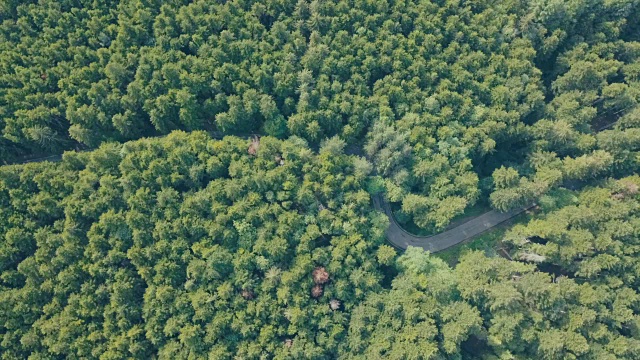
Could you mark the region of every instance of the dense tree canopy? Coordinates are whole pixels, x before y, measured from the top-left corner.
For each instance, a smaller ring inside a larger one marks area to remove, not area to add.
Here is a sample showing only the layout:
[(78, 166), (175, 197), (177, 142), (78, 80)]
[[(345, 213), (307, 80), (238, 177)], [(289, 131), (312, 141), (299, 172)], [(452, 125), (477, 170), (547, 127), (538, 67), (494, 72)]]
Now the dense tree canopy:
[[(420, 249), (410, 247), (398, 260), (399, 275), (394, 280), (391, 289), (372, 295), (355, 309), (352, 314), (344, 358), (362, 359), (379, 358), (402, 359), (478, 358), (487, 359), (636, 359), (640, 354), (640, 336), (638, 332), (638, 315), (640, 311), (640, 296), (634, 283), (638, 260), (621, 252), (617, 255), (599, 254), (600, 259), (583, 259), (588, 273), (574, 273), (569, 266), (561, 268), (567, 275), (553, 275), (540, 270), (533, 264), (487, 256), (479, 251), (465, 254), (454, 269)], [(545, 225), (532, 221), (527, 228), (531, 233), (533, 226), (541, 235)], [(620, 240), (620, 247), (633, 247), (637, 239)], [(567, 252), (580, 250), (577, 244), (564, 244)], [(542, 261), (557, 264), (563, 262), (550, 257)], [(558, 244), (549, 241), (551, 251), (558, 251)], [(575, 214), (575, 209), (567, 209), (567, 213)], [(533, 256), (522, 256), (530, 262)], [(550, 223), (555, 215), (550, 213)]]
[(536, 50), (538, 67), (542, 70), (548, 99), (538, 119), (527, 127), (527, 143), (524, 162), (517, 158), (511, 173), (518, 173), (524, 177), (507, 183), (503, 182), (504, 170), (498, 169), (492, 174), (496, 189), (491, 195), (492, 205), (502, 210), (528, 203), (562, 184), (589, 181), (603, 175), (625, 176), (637, 172), (638, 134), (640, 107), (640, 33), (637, 25), (640, 21), (640, 5), (632, 2), (578, 1), (548, 1), (532, 2), (529, 14), (522, 19), (521, 26), (526, 37), (532, 40)]
[(427, 253), (418, 248), (410, 247), (398, 260), (398, 267), (401, 273), (393, 282), (392, 289), (388, 292), (373, 295), (354, 310), (350, 324), (346, 358), (363, 359), (389, 358), (434, 359), (445, 353), (448, 357), (456, 357), (460, 351), (460, 344), (472, 334), (480, 332), (482, 322), (478, 310), (461, 300), (459, 292), (456, 288), (456, 280), (452, 271), (442, 260), (430, 257)]
[(640, 261), (637, 251), (640, 231), (639, 204), (640, 177), (634, 176), (618, 180), (610, 180), (601, 187), (588, 188), (577, 194), (569, 193), (544, 202), (547, 214), (524, 225), (515, 226), (507, 235), (506, 240), (515, 245), (518, 259), (537, 264), (541, 270), (552, 271), (559, 288), (568, 287), (568, 290), (560, 290), (550, 311), (558, 312), (564, 308), (556, 322), (563, 321), (564, 345), (560, 339), (547, 338), (549, 350), (557, 353), (552, 358), (566, 358), (566, 352), (573, 343), (579, 341), (582, 349), (572, 350), (573, 354), (591, 358), (637, 358), (640, 354), (640, 338), (637, 330), (640, 299), (638, 276)]
[[(369, 131), (368, 148), (382, 160), (390, 199), (402, 203), (402, 211), (420, 227), (440, 229), (479, 199), (479, 178), (489, 174), (477, 166), (510, 151), (528, 137), (540, 138), (532, 148), (563, 154), (572, 149), (589, 152), (596, 142), (584, 133), (598, 110), (620, 116), (637, 102), (637, 91), (630, 84), (638, 79), (635, 25), (639, 20), (636, 2), (539, 1), (528, 4), (511, 1), (462, 3), (458, 1), (317, 1), (245, 2), (164, 2), (132, 0), (108, 3), (57, 1), (3, 5), (0, 35), (0, 104), (1, 152), (6, 159), (22, 154), (57, 151), (79, 144), (94, 147), (107, 140), (126, 140), (175, 130), (209, 129), (228, 134), (259, 132), (282, 138), (293, 134), (318, 144), (323, 138), (338, 135), (349, 143), (359, 142)], [(383, 130), (404, 134), (397, 138), (375, 133)], [(545, 106), (546, 92), (555, 98)]]
[[(174, 133), (165, 139), (136, 141), (123, 146), (109, 144), (92, 153), (66, 153), (62, 162), (3, 167), (0, 174), (0, 255), (1, 277), (0, 314), (1, 352), (5, 358), (25, 358), (30, 355), (43, 358), (148, 358), (154, 354), (164, 358), (255, 358), (265, 353), (291, 359), (333, 357), (347, 333), (348, 311), (369, 292), (380, 288), (381, 263), (376, 256), (387, 220), (371, 210), (368, 194), (361, 188), (367, 178), (355, 172), (354, 157), (342, 155), (340, 148), (322, 148), (317, 156), (299, 139), (284, 141), (262, 137), (256, 157), (247, 154), (248, 141), (232, 137), (218, 142), (201, 133)], [(325, 268), (326, 277), (319, 282), (311, 275), (315, 267)], [(321, 285), (321, 296), (312, 296), (314, 280)], [(341, 302), (339, 310), (330, 309), (331, 299)]]
[[(637, 259), (640, 230), (640, 4), (638, 0), (345, 0), (209, 1), (205, 0), (29, 1), (0, 0), (0, 358), (5, 359), (335, 359), (461, 359), (640, 359), (640, 264)], [(402, 227), (435, 234), (477, 210), (535, 207), (527, 220), (505, 232), (503, 259), (492, 252), (466, 252), (453, 266), (415, 247), (402, 254), (383, 242), (388, 218), (373, 208), (372, 195), (384, 197)], [(18, 163), (51, 155), (54, 162)]]

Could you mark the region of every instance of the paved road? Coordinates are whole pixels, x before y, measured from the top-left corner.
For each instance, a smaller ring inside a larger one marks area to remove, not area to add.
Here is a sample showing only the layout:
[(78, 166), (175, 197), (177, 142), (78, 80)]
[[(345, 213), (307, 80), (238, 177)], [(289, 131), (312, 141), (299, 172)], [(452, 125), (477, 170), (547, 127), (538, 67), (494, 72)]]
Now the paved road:
[(420, 247), (433, 253), (441, 251), (465, 241), (519, 214), (532, 207), (532, 205), (502, 213), (492, 210), (469, 220), (456, 227), (436, 235), (430, 236), (418, 236), (410, 234), (400, 227), (392, 215), (389, 204), (381, 198), (381, 195), (373, 196), (373, 200), (375, 208), (385, 213), (390, 220), (390, 224), (386, 232), (387, 240), (399, 249), (405, 249), (409, 246)]
[[(441, 233), (431, 236), (419, 236), (413, 235), (405, 231), (396, 221), (392, 214), (389, 204), (379, 195), (373, 197), (373, 200), (375, 208), (385, 213), (390, 220), (390, 224), (386, 232), (387, 239), (392, 245), (403, 250), (410, 246), (420, 247), (433, 253), (441, 251), (470, 239), (496, 226), (535, 206), (534, 204), (519, 208), (503, 213), (492, 210), (473, 218), (458, 226)], [(613, 126), (618, 120), (597, 128), (596, 133), (605, 130)]]
[[(390, 220), (390, 224), (386, 232), (387, 238), (391, 244), (401, 249), (405, 249), (409, 246), (413, 246), (420, 247), (433, 253), (441, 251), (470, 239), (499, 224), (512, 218), (535, 205), (530, 205), (503, 213), (492, 210), (471, 219), (454, 228), (433, 236), (419, 236), (413, 235), (405, 231), (396, 221), (392, 214), (389, 204), (378, 195), (373, 198), (375, 208), (385, 213)], [(44, 161), (48, 160), (55, 162), (61, 160), (61, 154), (47, 157), (25, 160), (18, 163)], [(350, 154), (362, 155), (362, 149), (351, 147), (346, 152)], [(596, 130), (601, 131), (612, 126), (616, 122), (612, 122)], [(215, 138), (222, 138), (223, 135), (215, 132), (208, 132)]]

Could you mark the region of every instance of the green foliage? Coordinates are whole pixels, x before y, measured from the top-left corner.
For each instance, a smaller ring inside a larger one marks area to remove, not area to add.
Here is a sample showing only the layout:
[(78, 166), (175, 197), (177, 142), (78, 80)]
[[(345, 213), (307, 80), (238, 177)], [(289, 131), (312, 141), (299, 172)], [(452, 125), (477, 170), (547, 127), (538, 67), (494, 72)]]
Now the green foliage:
[(603, 277), (621, 276), (620, 281), (634, 287), (639, 286), (632, 274), (636, 269), (634, 250), (635, 246), (638, 202), (638, 190), (640, 186), (640, 178), (636, 176), (615, 180), (610, 180), (606, 187), (588, 188), (575, 195), (575, 201), (550, 212), (540, 219), (531, 222), (525, 226), (516, 226), (510, 233), (507, 238), (527, 253), (534, 253), (543, 257), (545, 261), (562, 267), (564, 271), (577, 276), (596, 280)]
[[(351, 309), (370, 292), (380, 289), (380, 265), (392, 262), (396, 252), (387, 246), (379, 247), (385, 226), (372, 211), (364, 180), (354, 174), (353, 158), (342, 154), (339, 146), (328, 146), (316, 156), (299, 140), (281, 141), (263, 136), (256, 157), (247, 153), (249, 142), (233, 137), (217, 142), (199, 131), (189, 135), (177, 132), (165, 138), (103, 146), (93, 153), (67, 153), (61, 163), (40, 163), (0, 168), (0, 314), (1, 352), (4, 358), (153, 358), (256, 358), (265, 354), (290, 359), (335, 357), (347, 333), (346, 325)], [(322, 265), (330, 275), (321, 297), (312, 298), (313, 268)], [(328, 303), (335, 298), (342, 304), (340, 310), (332, 310)]]
[[(628, 0), (457, 1), (453, 0), (223, 1), (20, 1), (5, 0), (0, 5), (0, 160), (5, 165), (82, 148), (95, 151), (65, 153), (60, 162), (0, 166), (0, 358), (59, 359), (197, 359), (465, 358), (470, 347), (478, 357), (490, 359), (640, 359), (638, 258), (640, 158), (640, 1)], [(514, 260), (498, 259), (490, 248), (503, 232), (486, 233), (477, 244), (486, 252), (451, 250), (462, 254), (455, 269), (420, 249), (410, 248), (403, 254), (382, 243), (388, 218), (371, 208), (371, 196), (383, 196), (393, 204), (399, 219), (430, 233), (441, 231), (479, 204), (489, 203), (500, 212), (537, 203), (539, 213), (525, 225), (516, 225), (503, 236)]]
[[(349, 145), (366, 140), (364, 149), (379, 175), (384, 177), (389, 200), (402, 203), (404, 213), (425, 230), (439, 230), (478, 201), (480, 180), (496, 168), (482, 166), (519, 150), (526, 142), (525, 156), (542, 151), (577, 159), (600, 149), (621, 157), (608, 170), (622, 177), (635, 169), (635, 158), (592, 131), (633, 111), (638, 101), (638, 48), (636, 31), (640, 11), (636, 1), (559, 1), (507, 2), (477, 1), (472, 3), (422, 0), (365, 4), (359, 1), (315, 2), (142, 2), (135, 0), (105, 3), (50, 1), (3, 6), (4, 21), (0, 27), (0, 153), (4, 159), (15, 159), (24, 154), (55, 153), (79, 144), (95, 147), (105, 141), (134, 139), (150, 135), (166, 134), (175, 129), (205, 129), (224, 134), (260, 133), (281, 138), (295, 135), (315, 144), (337, 135)], [(513, 189), (500, 191), (499, 209), (510, 208), (555, 186), (532, 179), (537, 169), (524, 161), (522, 175), (536, 184), (534, 194), (513, 194)], [(575, 169), (580, 160), (568, 172), (580, 178), (594, 166)], [(623, 133), (626, 143), (635, 144), (635, 131)]]
[(431, 218), (421, 209), (408, 210), (423, 226), (440, 229), (478, 199), (478, 184), (471, 164), (495, 150), (498, 142), (510, 137), (516, 142), (523, 126), (521, 119), (541, 109), (543, 99), (538, 72), (532, 61), (536, 53), (529, 42), (518, 37), (515, 27), (517, 13), (523, 10), (514, 2), (495, 7), (491, 1), (469, 3), (424, 1), (364, 3), (359, 1), (317, 2), (295, 1), (273, 2), (141, 2), (137, 0), (107, 3), (43, 1), (37, 4), (22, 4), (8, 14), (0, 29), (0, 123), (2, 152), (11, 155), (58, 151), (79, 143), (92, 147), (109, 140), (127, 140), (179, 130), (207, 129), (227, 134), (262, 133), (283, 138), (294, 134), (316, 144), (337, 134), (349, 144), (369, 137), (368, 151), (379, 173), (387, 178), (388, 187), (396, 186), (394, 201), (403, 201), (406, 194), (415, 193), (433, 202), (452, 203), (450, 207), (429, 205), (437, 215)]
[[(464, 255), (455, 270), (461, 297), (480, 309), (486, 329), (486, 342), (498, 357), (514, 357), (556, 359), (579, 358), (637, 358), (640, 343), (636, 335), (626, 332), (607, 315), (619, 312), (630, 314), (635, 311), (637, 294), (628, 291), (610, 292), (604, 287), (593, 284), (582, 284), (566, 277), (554, 279), (547, 273), (535, 271), (534, 266), (498, 258), (487, 258), (479, 252)], [(631, 315), (625, 319), (634, 321)]]
[(444, 355), (454, 357), (460, 353), (460, 344), (472, 334), (480, 330), (482, 323), (478, 310), (461, 301), (455, 287), (455, 281), (452, 270), (440, 259), (431, 257), (428, 253), (418, 248), (410, 247), (397, 261), (402, 273), (394, 281), (390, 291), (371, 296), (354, 310), (349, 327), (348, 353), (343, 357), (349, 359), (361, 359), (378, 358), (401, 359), (409, 358), (420, 359), (437, 359)]
[[(509, 328), (501, 334), (500, 343), (511, 352), (518, 328), (531, 328), (526, 333), (529, 338), (521, 337), (528, 343), (539, 343), (537, 353), (547, 358), (585, 357), (589, 358), (634, 358), (640, 355), (640, 338), (635, 330), (640, 301), (637, 275), (638, 263), (636, 251), (637, 245), (640, 177), (634, 176), (617, 180), (611, 180), (603, 187), (588, 188), (574, 195), (573, 201), (568, 202), (525, 225), (517, 225), (507, 233), (505, 240), (516, 247), (515, 259), (539, 264), (540, 269), (554, 269), (555, 280), (537, 289), (546, 293), (544, 301), (534, 301), (536, 293), (528, 293), (524, 299), (529, 298), (532, 304), (545, 307), (531, 314), (531, 319), (513, 316), (513, 306), (505, 308), (504, 319), (511, 318)], [(526, 284), (525, 278), (519, 270), (513, 284)], [(539, 331), (550, 325), (557, 329), (545, 334)], [(529, 275), (548, 279), (550, 275), (540, 272)], [(468, 274), (474, 271), (457, 266), (456, 270)], [(475, 259), (468, 264), (476, 264), (479, 260)], [(541, 320), (548, 325), (542, 325)]]
[[(420, 249), (410, 247), (397, 261), (399, 275), (394, 279), (391, 289), (370, 296), (354, 310), (350, 321), (348, 342), (345, 346), (343, 358), (364, 359), (368, 358), (417, 359), (466, 358), (462, 356), (465, 346), (472, 346), (472, 353), (480, 358), (566, 359), (570, 358), (635, 359), (640, 353), (640, 339), (636, 331), (639, 296), (633, 287), (609, 275), (597, 276), (589, 283), (565, 276), (556, 276), (537, 270), (535, 265), (488, 256), (478, 251), (466, 252), (454, 269)], [(631, 278), (627, 269), (619, 268), (620, 276)]]

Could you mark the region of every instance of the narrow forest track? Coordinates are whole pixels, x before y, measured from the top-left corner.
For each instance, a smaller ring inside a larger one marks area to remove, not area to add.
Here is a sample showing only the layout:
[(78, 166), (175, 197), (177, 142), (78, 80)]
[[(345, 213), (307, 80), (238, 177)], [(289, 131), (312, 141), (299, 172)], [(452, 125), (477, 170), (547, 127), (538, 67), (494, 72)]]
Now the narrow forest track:
[[(397, 222), (393, 215), (389, 205), (379, 194), (373, 197), (374, 207), (378, 210), (384, 212), (389, 219), (390, 224), (386, 232), (386, 236), (389, 242), (394, 246), (403, 250), (410, 246), (420, 247), (433, 253), (441, 251), (461, 243), (478, 235), (510, 219), (528, 209), (534, 205), (516, 209), (503, 213), (492, 210), (478, 216), (474, 217), (458, 226), (444, 232), (431, 236), (419, 236), (413, 235), (404, 230)], [(56, 162), (61, 161), (63, 155), (53, 155), (50, 156), (25, 160), (16, 164), (46, 161)]]
[[(23, 160), (15, 163), (13, 164), (22, 164), (36, 162), (50, 161), (51, 162), (58, 162), (62, 160), (62, 156), (61, 154), (59, 155), (52, 155), (44, 157), (35, 158)], [(9, 165), (14, 165), (12, 164), (6, 164)]]
[[(54, 162), (58, 162), (62, 160), (63, 153), (61, 154), (42, 156), (24, 159), (9, 163), (0, 164), (0, 166), (16, 165), (21, 164), (40, 162), (47, 161)], [(208, 134), (213, 138), (218, 140), (222, 139), (226, 136), (235, 136), (249, 139), (255, 136), (262, 136), (256, 133), (250, 133), (232, 134), (226, 135), (220, 132), (216, 131), (207, 131)], [(87, 152), (92, 151), (98, 148), (86, 148), (84, 149), (74, 149), (64, 150), (64, 152)], [(163, 138), (169, 135), (167, 134), (164, 135), (145, 137), (138, 139), (139, 140), (146, 139)]]
[[(458, 226), (438, 234), (430, 236), (419, 236), (411, 234), (402, 228), (395, 219), (388, 203), (379, 195), (373, 195), (373, 201), (374, 207), (378, 210), (384, 212), (389, 219), (389, 226), (386, 231), (387, 240), (395, 247), (404, 250), (409, 246), (420, 247), (432, 253), (440, 252), (479, 235), (535, 206), (535, 204), (531, 204), (524, 207), (518, 208), (505, 212), (499, 212), (495, 210), (491, 210), (480, 215), (474, 217)], [(34, 162), (45, 161), (59, 162), (62, 158), (62, 155), (53, 155), (50, 156), (26, 160), (15, 164)], [(361, 148), (354, 149), (352, 146), (345, 152), (351, 155), (356, 155), (363, 156)], [(612, 122), (598, 128), (597, 132), (607, 129), (617, 122)], [(221, 138), (224, 136), (213, 131), (208, 133), (215, 138)], [(257, 134), (242, 134), (247, 137), (255, 136)]]
[(531, 208), (536, 205), (529, 205), (521, 208), (517, 208), (503, 213), (493, 210), (477, 216), (447, 231), (431, 236), (418, 236), (411, 234), (406, 231), (398, 224), (393, 215), (389, 204), (379, 195), (375, 195), (373, 198), (374, 207), (378, 210), (384, 212), (389, 219), (390, 223), (386, 231), (386, 236), (389, 242), (396, 247), (403, 250), (410, 246), (420, 247), (432, 253), (439, 252), (468, 240), (506, 221)]

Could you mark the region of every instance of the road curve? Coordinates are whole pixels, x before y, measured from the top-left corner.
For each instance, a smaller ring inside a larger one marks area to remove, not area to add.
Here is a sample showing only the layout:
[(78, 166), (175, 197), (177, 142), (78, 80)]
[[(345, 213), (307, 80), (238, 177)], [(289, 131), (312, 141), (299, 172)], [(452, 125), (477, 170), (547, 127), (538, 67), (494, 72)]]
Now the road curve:
[(373, 197), (374, 207), (378, 210), (384, 212), (390, 220), (390, 224), (386, 232), (386, 236), (389, 242), (396, 247), (404, 250), (409, 246), (420, 247), (432, 253), (441, 251), (458, 244), (478, 235), (491, 228), (519, 214), (532, 207), (532, 205), (516, 209), (503, 213), (492, 210), (471, 219), (454, 228), (432, 236), (419, 236), (413, 235), (407, 232), (398, 224), (393, 216), (389, 205), (379, 194)]
[[(413, 246), (420, 247), (433, 253), (441, 251), (465, 241), (515, 216), (532, 207), (532, 205), (502, 213), (492, 210), (471, 219), (450, 230), (431, 236), (419, 236), (413, 235), (407, 232), (398, 224), (393, 216), (389, 205), (379, 194), (373, 197), (374, 207), (378, 210), (384, 212), (390, 220), (390, 224), (386, 231), (386, 236), (389, 242), (396, 247), (404, 250), (409, 246)], [(59, 162), (62, 158), (61, 154), (47, 157), (25, 160), (20, 163), (46, 161)]]

